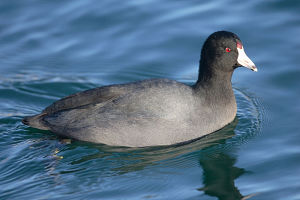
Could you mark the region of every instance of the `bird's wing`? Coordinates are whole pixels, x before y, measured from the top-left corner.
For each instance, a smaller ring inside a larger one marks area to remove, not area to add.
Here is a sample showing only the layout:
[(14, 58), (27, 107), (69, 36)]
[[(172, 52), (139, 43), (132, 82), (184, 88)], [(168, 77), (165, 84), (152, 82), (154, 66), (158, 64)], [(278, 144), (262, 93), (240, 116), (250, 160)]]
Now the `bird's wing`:
[(151, 79), (147, 80), (141, 81), (125, 84), (119, 84), (100, 87), (80, 92), (71, 95), (61, 99), (55, 102), (43, 110), (41, 114), (52, 114), (61, 111), (86, 106), (91, 104), (95, 104), (109, 102), (123, 95), (147, 88), (161, 87), (161, 85), (175, 84), (177, 82), (164, 79)]
[(103, 103), (104, 102), (112, 100), (128, 92), (133, 88), (131, 87), (123, 87), (126, 85), (110, 85), (112, 86), (108, 86), (100, 87), (84, 91), (76, 93), (61, 99), (55, 102), (46, 108), (44, 109), (42, 113), (47, 114), (52, 114), (61, 111), (84, 106), (91, 104)]

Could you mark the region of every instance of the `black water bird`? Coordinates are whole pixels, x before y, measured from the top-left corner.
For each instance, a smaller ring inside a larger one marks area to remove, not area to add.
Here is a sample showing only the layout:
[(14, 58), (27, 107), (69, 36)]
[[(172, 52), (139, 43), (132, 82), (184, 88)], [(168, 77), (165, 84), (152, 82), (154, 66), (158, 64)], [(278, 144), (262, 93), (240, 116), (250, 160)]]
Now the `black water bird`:
[(225, 31), (219, 31), (210, 35), (204, 43), (201, 53), (199, 76), (197, 82), (192, 86), (166, 79), (153, 79), (124, 84), (109, 85), (73, 94), (55, 102), (37, 115), (24, 118), (22, 122), (32, 127), (45, 130), (49, 130), (61, 136), (91, 142), (112, 145), (136, 147), (177, 144), (198, 138), (218, 130), (225, 126), (234, 120), (237, 109), (235, 97), (232, 89), (231, 78), (234, 70), (241, 65), (257, 72), (255, 65), (246, 55), (241, 41), (238, 36), (233, 33)]

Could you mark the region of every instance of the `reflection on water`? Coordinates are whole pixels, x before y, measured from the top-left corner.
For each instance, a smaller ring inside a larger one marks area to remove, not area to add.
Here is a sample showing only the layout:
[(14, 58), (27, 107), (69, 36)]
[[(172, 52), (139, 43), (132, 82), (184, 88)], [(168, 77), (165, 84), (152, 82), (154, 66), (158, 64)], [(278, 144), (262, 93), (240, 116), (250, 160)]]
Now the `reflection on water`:
[(199, 163), (203, 170), (203, 183), (204, 187), (199, 188), (198, 190), (203, 192), (207, 195), (211, 196), (216, 197), (220, 200), (245, 200), (251, 198), (257, 194), (250, 194), (243, 196), (239, 190), (235, 183), (236, 179), (238, 178), (247, 172), (245, 169), (234, 166), (236, 163), (237, 159), (234, 155), (230, 155), (224, 152), (219, 152), (212, 157), (208, 157), (204, 155), (200, 156)]
[(236, 158), (230, 156), (220, 152), (212, 157), (208, 157), (201, 156), (199, 162), (203, 170), (203, 181), (204, 187), (199, 189), (199, 191), (204, 191), (204, 193), (210, 196), (218, 197), (219, 200), (239, 200), (243, 197), (238, 189), (235, 185), (235, 180), (240, 176), (245, 173), (245, 170), (241, 168), (235, 167)]

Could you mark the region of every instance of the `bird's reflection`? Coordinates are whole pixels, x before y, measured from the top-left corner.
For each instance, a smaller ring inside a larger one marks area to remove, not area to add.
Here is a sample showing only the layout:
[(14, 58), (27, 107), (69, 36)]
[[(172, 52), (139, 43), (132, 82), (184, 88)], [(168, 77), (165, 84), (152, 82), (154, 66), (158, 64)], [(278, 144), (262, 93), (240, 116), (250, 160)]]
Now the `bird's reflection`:
[(243, 198), (240, 192), (236, 186), (234, 181), (244, 173), (245, 173), (245, 170), (234, 166), (236, 159), (224, 153), (220, 152), (212, 157), (207, 158), (201, 156), (200, 160), (200, 164), (203, 169), (203, 181), (204, 187), (197, 189), (210, 196), (218, 197), (219, 200), (239, 200)]

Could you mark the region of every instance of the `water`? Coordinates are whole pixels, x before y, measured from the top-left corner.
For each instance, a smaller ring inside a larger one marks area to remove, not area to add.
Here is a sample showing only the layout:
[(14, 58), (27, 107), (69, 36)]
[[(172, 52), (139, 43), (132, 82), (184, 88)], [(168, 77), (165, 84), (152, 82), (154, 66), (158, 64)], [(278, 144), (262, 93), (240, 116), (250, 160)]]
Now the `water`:
[[(0, 1), (0, 195), (0, 199), (208, 199), (240, 199), (244, 198), (257, 199), (300, 199), (300, 141), (299, 137), (300, 99), (299, 81), (300, 71), (299, 65), (300, 61), (300, 5), (299, 1), (285, 0), (260, 1), (256, 0), (246, 2), (233, 0), (227, 1), (171, 1), (143, 0), (117, 1), (113, 0), (40, 1), (33, 0), (21, 1)], [(164, 77), (177, 80), (190, 84), (196, 81), (200, 49), (207, 36), (215, 31), (224, 29), (235, 32), (241, 37), (248, 55), (258, 66), (258, 74), (246, 69), (238, 69), (234, 74), (233, 83), (238, 105), (238, 116), (234, 122), (218, 132), (195, 142), (181, 146), (144, 148), (138, 149), (116, 147), (64, 140), (47, 131), (41, 131), (22, 125), (21, 120), (23, 116), (35, 114), (54, 101), (69, 94), (98, 86), (152, 78)]]

